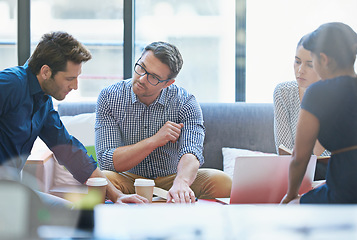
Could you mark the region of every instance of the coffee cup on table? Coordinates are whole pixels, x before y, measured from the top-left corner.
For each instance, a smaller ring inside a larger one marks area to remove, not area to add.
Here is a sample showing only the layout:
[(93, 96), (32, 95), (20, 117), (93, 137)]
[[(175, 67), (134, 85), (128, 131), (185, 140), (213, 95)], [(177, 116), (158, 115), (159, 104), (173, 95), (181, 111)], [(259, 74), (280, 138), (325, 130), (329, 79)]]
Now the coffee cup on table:
[(135, 179), (134, 185), (135, 187), (136, 194), (137, 194), (148, 199), (151, 204), (152, 201), (154, 188), (155, 184), (154, 180), (148, 179)]
[(107, 178), (95, 177), (93, 178), (89, 178), (86, 183), (86, 184), (88, 187), (88, 194), (90, 195), (94, 198), (98, 199), (98, 203), (105, 203), (106, 189), (108, 183), (106, 179)]

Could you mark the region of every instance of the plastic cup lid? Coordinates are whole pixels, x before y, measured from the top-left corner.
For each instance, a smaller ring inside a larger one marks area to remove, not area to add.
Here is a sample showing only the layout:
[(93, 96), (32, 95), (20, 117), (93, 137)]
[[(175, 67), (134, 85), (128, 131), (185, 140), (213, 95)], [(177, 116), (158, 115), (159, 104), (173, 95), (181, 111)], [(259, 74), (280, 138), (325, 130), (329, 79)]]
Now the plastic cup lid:
[(89, 186), (104, 186), (108, 184), (108, 183), (106, 179), (107, 178), (94, 177), (96, 178), (89, 178), (87, 181), (86, 185)]
[(154, 180), (148, 179), (135, 179), (134, 187), (135, 186), (155, 186), (155, 184)]

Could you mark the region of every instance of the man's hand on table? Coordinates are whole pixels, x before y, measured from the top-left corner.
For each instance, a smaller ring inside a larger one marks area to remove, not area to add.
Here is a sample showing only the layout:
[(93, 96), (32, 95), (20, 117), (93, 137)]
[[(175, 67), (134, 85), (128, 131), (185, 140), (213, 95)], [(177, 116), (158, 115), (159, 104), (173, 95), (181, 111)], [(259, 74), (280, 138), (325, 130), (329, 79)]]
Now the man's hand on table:
[(136, 203), (136, 204), (149, 203), (149, 201), (145, 198), (139, 195), (135, 194), (124, 194), (119, 197), (118, 198), (116, 202), (117, 204), (121, 204)]
[(189, 186), (185, 181), (177, 179), (176, 178), (172, 186), (168, 193), (167, 200), (168, 203), (174, 202), (177, 203), (195, 203), (195, 195), (191, 188)]

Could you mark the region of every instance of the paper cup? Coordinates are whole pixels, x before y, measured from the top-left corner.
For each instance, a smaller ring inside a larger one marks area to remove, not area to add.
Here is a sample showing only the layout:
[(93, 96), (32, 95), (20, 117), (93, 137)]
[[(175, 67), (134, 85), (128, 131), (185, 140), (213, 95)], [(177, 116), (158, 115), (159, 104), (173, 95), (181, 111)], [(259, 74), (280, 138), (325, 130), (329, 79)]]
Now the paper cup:
[(86, 184), (88, 187), (88, 194), (92, 195), (94, 198), (98, 199), (98, 203), (105, 203), (106, 189), (108, 183), (106, 179), (107, 178), (103, 178), (98, 177), (94, 178), (90, 178), (88, 179)]
[(154, 180), (148, 179), (136, 179), (134, 183), (136, 194), (137, 194), (144, 197), (149, 200), (150, 204), (152, 201), (154, 188), (155, 184)]

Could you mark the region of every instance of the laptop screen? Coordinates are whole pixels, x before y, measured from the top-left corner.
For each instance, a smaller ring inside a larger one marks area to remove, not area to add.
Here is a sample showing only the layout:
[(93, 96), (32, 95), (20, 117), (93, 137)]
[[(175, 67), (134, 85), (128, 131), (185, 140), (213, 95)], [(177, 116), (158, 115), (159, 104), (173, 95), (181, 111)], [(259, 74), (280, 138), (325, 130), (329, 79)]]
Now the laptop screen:
[[(280, 202), (287, 192), (288, 186), (288, 182), (289, 168), (291, 157), (290, 155), (278, 156), (272, 156), (257, 156), (237, 157), (235, 163), (230, 203), (233, 204), (240, 204), (245, 203), (249, 204), (262, 203), (280, 203)], [(300, 188), (299, 195), (312, 189), (312, 184), (314, 177), (316, 162), (316, 156), (312, 155), (308, 165), (307, 170)]]

